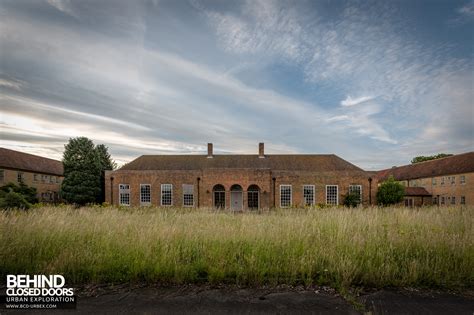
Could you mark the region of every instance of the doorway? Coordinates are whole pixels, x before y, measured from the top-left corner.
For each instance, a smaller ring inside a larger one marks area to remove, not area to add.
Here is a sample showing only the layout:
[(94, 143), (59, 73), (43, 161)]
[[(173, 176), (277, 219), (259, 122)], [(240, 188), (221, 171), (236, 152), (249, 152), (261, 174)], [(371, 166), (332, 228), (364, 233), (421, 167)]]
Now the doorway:
[(243, 191), (241, 186), (239, 185), (233, 185), (231, 188), (231, 210), (236, 211), (242, 211), (243, 209)]

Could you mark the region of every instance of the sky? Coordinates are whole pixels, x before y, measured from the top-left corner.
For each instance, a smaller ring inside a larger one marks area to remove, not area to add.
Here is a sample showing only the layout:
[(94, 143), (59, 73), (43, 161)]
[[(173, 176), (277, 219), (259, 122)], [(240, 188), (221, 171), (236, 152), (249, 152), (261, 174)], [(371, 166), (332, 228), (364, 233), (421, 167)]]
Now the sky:
[(68, 138), (83, 136), (108, 146), (113, 158), (121, 165), (143, 154), (205, 154), (208, 142), (214, 143), (215, 153), (258, 154), (258, 142), (264, 142), (267, 154), (335, 154), (367, 170), (376, 170), (409, 163), (414, 156), (441, 153), (460, 153), (474, 150), (474, 0), (356, 1), (329, 0), (309, 1), (250, 1), (163, 0), (147, 1), (93, 0), (0, 0), (0, 146), (60, 160)]

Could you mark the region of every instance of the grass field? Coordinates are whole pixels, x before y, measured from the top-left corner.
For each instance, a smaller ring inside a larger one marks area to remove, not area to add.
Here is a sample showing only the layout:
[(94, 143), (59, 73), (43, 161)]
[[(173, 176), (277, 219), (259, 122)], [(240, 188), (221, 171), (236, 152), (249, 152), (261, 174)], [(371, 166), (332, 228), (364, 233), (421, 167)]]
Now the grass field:
[(234, 214), (201, 209), (163, 209), (159, 208), (127, 209), (93, 207), (76, 209), (64, 206), (35, 208), (27, 212), (0, 212), (0, 269), (3, 282), (6, 274), (63, 274), (68, 282), (76, 284), (114, 282), (228, 283), (246, 285), (281, 284), (329, 285), (338, 288), (353, 286), (377, 287), (396, 286), (459, 288), (473, 287), (474, 281), (474, 238), (473, 233), (474, 207), (453, 207), (412, 209), (390, 208), (345, 209), (341, 208), (276, 210), (260, 214)]

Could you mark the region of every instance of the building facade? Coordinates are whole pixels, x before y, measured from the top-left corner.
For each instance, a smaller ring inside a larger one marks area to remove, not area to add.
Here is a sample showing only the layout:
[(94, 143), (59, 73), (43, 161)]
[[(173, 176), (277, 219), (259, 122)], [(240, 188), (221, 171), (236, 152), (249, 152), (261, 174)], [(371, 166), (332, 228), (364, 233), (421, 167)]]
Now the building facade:
[(212, 144), (208, 144), (208, 155), (144, 155), (127, 164), (115, 171), (106, 171), (106, 201), (114, 205), (129, 206), (148, 206), (211, 207), (242, 211), (280, 207), (284, 208), (293, 207), (312, 206), (318, 204), (338, 205), (343, 203), (344, 198), (350, 191), (359, 194), (361, 203), (368, 204), (374, 199), (373, 183), (369, 173), (334, 155), (265, 155), (264, 150), (264, 143), (259, 143), (259, 155), (214, 155)]
[(36, 188), (38, 200), (42, 202), (57, 202), (59, 199), (59, 193), (63, 177), (63, 167), (62, 162), (55, 160), (12, 150), (0, 148), (0, 187), (9, 183), (21, 184), (22, 182), (28, 186)]
[[(406, 188), (423, 188), (428, 194), (423, 197), (423, 205), (430, 204), (441, 205), (474, 205), (474, 152), (469, 152), (444, 158), (383, 170), (377, 173), (377, 178), (378, 182), (386, 180), (389, 176), (393, 176), (396, 180), (401, 182)], [(406, 195), (405, 200), (412, 198), (415, 196)]]

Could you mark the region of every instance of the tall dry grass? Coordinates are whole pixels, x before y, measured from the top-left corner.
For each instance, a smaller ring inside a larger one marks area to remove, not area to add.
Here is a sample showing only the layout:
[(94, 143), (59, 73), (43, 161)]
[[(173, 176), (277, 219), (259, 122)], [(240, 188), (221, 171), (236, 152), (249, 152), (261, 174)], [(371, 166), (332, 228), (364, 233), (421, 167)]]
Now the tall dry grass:
[(69, 283), (88, 283), (136, 281), (184, 283), (189, 282), (232, 283), (252, 285), (287, 283), (317, 284), (338, 287), (359, 286), (422, 286), (451, 288), (472, 287), (474, 278), (473, 207), (424, 208), (420, 209), (390, 208), (346, 209), (341, 208), (276, 210), (261, 214), (234, 214), (209, 210), (148, 208), (98, 208), (44, 207), (25, 212), (1, 212), (0, 217), (0, 269), (3, 282), (6, 274), (63, 274)]

